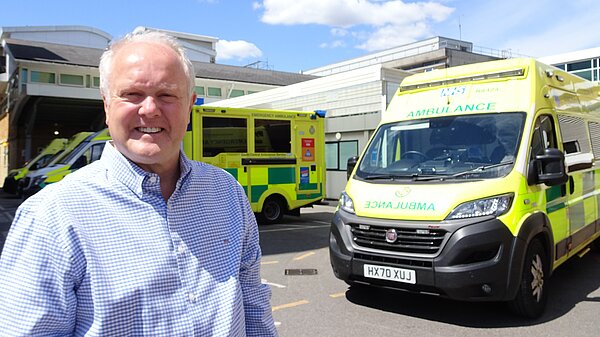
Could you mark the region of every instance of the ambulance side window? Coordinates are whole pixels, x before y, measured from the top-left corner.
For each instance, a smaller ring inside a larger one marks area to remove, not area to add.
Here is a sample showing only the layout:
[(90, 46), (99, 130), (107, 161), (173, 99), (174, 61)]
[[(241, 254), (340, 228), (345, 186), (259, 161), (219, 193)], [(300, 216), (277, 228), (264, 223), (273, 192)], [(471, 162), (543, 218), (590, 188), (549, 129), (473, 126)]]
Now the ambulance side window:
[(202, 119), (202, 143), (203, 147), (202, 152), (203, 157), (213, 157), (223, 152), (232, 153), (243, 153), (247, 152), (247, 120), (243, 118), (215, 117), (204, 116)]
[(534, 125), (534, 130), (532, 136), (531, 142), (530, 159), (534, 159), (538, 155), (543, 154), (545, 149), (550, 148), (557, 148), (556, 134), (553, 121), (551, 116), (547, 115), (539, 116)]
[(287, 120), (255, 119), (254, 138), (254, 142), (255, 152), (260, 153), (266, 152), (279, 153), (291, 153), (291, 121)]

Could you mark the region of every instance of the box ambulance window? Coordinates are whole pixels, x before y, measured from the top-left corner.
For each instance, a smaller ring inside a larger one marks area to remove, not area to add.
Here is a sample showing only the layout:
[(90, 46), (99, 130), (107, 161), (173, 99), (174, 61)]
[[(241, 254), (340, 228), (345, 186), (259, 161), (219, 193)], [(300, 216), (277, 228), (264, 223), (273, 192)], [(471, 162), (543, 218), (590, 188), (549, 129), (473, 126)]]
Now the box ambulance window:
[(254, 142), (255, 152), (287, 153), (291, 153), (291, 122), (288, 120), (255, 119)]
[(571, 141), (563, 143), (563, 147), (566, 154), (575, 153), (580, 152), (580, 149), (578, 141), (574, 140), (575, 141)]
[(247, 123), (245, 118), (231, 118), (209, 117), (202, 117), (202, 152), (204, 157), (213, 157), (221, 153), (247, 153)]

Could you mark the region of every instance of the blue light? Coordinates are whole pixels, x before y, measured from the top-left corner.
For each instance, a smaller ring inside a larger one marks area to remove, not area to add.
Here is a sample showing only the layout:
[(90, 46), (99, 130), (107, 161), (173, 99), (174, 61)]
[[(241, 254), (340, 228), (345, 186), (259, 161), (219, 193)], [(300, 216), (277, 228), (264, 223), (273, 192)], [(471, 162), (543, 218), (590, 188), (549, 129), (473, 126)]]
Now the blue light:
[(317, 116), (323, 118), (325, 118), (326, 114), (326, 110), (316, 110), (314, 111)]

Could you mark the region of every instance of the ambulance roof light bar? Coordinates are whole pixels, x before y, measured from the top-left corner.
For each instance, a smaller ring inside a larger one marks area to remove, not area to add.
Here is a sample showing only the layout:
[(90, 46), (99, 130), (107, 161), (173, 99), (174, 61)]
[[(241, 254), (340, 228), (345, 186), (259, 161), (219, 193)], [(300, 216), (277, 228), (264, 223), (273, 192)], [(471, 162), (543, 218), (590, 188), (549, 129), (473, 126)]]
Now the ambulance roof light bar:
[(488, 79), (495, 79), (507, 77), (513, 77), (522, 76), (525, 74), (525, 70), (522, 68), (518, 69), (498, 72), (489, 73), (485, 74), (479, 74), (471, 76), (456, 78), (450, 78), (438, 81), (407, 85), (405, 86), (400, 85), (400, 91), (406, 91), (424, 88), (428, 88), (447, 85), (451, 84), (485, 80)]

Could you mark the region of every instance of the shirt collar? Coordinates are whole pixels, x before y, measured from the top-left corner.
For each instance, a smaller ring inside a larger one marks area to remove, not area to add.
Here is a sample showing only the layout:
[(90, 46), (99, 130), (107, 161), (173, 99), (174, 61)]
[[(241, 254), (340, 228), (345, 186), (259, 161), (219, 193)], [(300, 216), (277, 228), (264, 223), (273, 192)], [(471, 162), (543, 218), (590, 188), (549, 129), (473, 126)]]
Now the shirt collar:
[[(101, 156), (101, 160), (104, 164), (109, 175), (113, 178), (117, 180), (141, 198), (144, 193), (147, 185), (143, 184), (153, 178), (158, 180), (158, 175), (144, 170), (127, 158), (114, 147), (112, 141), (108, 141)], [(179, 189), (183, 182), (185, 181), (191, 170), (191, 166), (190, 161), (184, 153), (180, 151), (179, 161), (180, 169), (180, 176), (177, 182), (176, 189)]]

